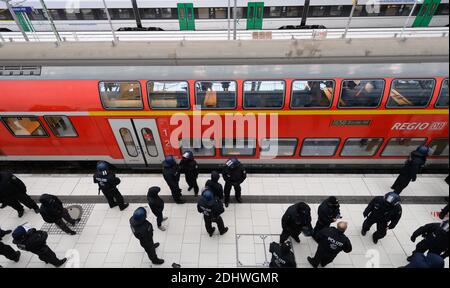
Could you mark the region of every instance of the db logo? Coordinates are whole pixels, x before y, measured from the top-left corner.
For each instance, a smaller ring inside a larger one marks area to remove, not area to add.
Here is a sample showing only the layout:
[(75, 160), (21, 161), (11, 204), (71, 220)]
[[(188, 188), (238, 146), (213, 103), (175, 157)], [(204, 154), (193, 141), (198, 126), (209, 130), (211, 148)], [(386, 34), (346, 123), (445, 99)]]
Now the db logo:
[(426, 130), (439, 131), (445, 129), (447, 126), (447, 122), (431, 122), (433, 123), (425, 122), (407, 122), (403, 123), (395, 123), (391, 129), (391, 130), (406, 131), (422, 131)]

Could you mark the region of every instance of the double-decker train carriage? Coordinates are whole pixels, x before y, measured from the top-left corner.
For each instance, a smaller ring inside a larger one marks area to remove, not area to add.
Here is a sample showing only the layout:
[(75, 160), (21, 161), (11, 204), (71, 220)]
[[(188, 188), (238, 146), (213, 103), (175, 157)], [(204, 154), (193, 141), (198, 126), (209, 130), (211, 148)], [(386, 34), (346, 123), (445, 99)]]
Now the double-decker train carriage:
[[(352, 0), (284, 0), (248, 1), (238, 0), (236, 11), (231, 6), (229, 14), (227, 0), (178, 1), (122, 0), (106, 1), (111, 16), (114, 29), (119, 30), (165, 30), (169, 31), (188, 30), (226, 30), (228, 26), (228, 17), (233, 18), (236, 12), (237, 29), (242, 30), (278, 29), (282, 28), (289, 29), (305, 27), (345, 28), (352, 9)], [(103, 31), (110, 30), (102, 0), (46, 0), (45, 2), (58, 31)], [(402, 27), (414, 6), (415, 0), (379, 1), (374, 5), (375, 1), (367, 0), (359, 0), (358, 4), (353, 15), (352, 28)], [(413, 13), (414, 18), (409, 22), (408, 27), (441, 27), (449, 25), (449, 0), (425, 0), (417, 5)], [(26, 31), (51, 31), (50, 25), (39, 0), (12, 1), (24, 9), (15, 11), (18, 17), (22, 27)], [(5, 3), (0, 2), (0, 31), (19, 31)], [(234, 1), (230, 2), (234, 7)]]
[[(434, 149), (427, 163), (432, 167), (447, 167), (449, 151), (448, 130), (448, 73), (448, 38), (412, 38), (407, 40), (379, 39), (375, 42), (367, 39), (312, 41), (271, 40), (241, 41), (131, 43), (123, 42), (116, 46), (106, 43), (67, 43), (57, 48), (51, 43), (17, 44), (4, 45), (0, 50), (0, 160), (8, 162), (23, 161), (91, 161), (104, 160), (122, 166), (158, 168), (166, 155), (179, 156), (187, 149), (192, 150), (202, 166), (216, 165), (235, 155), (248, 165), (256, 167), (358, 167), (362, 168), (391, 167), (403, 164), (409, 152), (425, 143)], [(187, 120), (188, 135), (179, 133), (182, 120)], [(253, 133), (250, 128), (255, 123), (259, 133)]]

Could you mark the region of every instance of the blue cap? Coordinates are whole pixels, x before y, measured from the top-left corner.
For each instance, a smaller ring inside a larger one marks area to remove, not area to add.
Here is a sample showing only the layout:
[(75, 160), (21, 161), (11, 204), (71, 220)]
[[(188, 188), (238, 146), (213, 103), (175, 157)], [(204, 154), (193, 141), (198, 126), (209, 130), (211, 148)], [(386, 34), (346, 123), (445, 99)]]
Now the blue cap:
[(207, 189), (202, 192), (202, 196), (207, 202), (208, 200), (208, 202), (213, 200), (214, 198), (214, 194), (208, 189)]
[(424, 145), (421, 146), (416, 149), (416, 151), (426, 156), (429, 155), (430, 151), (430, 148)]
[(140, 207), (136, 209), (133, 214), (133, 219), (136, 221), (141, 221), (147, 218), (147, 212), (144, 207)]
[(390, 192), (385, 195), (385, 201), (389, 204), (394, 206), (395, 205), (399, 204), (401, 199), (400, 200), (400, 196), (396, 193), (394, 192)]
[(170, 156), (166, 156), (165, 159), (164, 163), (167, 165), (172, 166), (176, 164), (176, 161), (173, 155), (168, 155)]
[(26, 234), (26, 230), (23, 226), (19, 226), (13, 231), (12, 235), (13, 239), (17, 239), (20, 238)]
[(98, 171), (104, 171), (108, 170), (109, 166), (107, 162), (104, 161), (100, 161), (98, 162), (96, 167)]

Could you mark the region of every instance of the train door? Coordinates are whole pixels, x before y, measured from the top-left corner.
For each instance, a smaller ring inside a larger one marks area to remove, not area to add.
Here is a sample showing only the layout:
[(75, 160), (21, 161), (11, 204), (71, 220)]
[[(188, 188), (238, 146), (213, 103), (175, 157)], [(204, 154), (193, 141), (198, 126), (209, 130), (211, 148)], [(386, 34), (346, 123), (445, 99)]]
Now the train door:
[(263, 23), (264, 7), (264, 2), (250, 2), (248, 3), (247, 16), (247, 30), (262, 30)]
[(109, 119), (109, 122), (121, 151), (124, 157), (126, 164), (134, 164), (143, 165), (160, 164), (164, 159), (164, 153), (158, 129), (156, 124), (156, 120), (152, 119)]
[(193, 3), (179, 3), (177, 4), (178, 12), (178, 16), (179, 20), (180, 30), (187, 30), (194, 31), (195, 29), (195, 20), (194, 7)]
[(441, 2), (441, 0), (425, 0), (420, 10), (419, 11), (413, 24), (413, 27), (428, 27), (438, 7)]

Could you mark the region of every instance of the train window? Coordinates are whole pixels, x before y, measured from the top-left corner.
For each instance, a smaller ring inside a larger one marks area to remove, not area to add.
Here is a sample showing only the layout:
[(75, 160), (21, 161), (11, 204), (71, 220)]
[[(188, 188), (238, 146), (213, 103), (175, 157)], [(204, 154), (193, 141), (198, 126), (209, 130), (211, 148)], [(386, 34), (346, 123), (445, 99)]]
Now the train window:
[(178, 17), (177, 10), (176, 8), (140, 8), (139, 10), (141, 18), (144, 19), (174, 19)]
[(329, 6), (312, 6), (309, 8), (308, 17), (326, 17), (327, 13), (327, 10), (329, 10)]
[(292, 18), (294, 18), (301, 17), (303, 12), (303, 7), (299, 6), (288, 6), (287, 9), (286, 16)]
[(426, 140), (426, 138), (393, 138), (389, 140), (389, 141), (381, 155), (382, 156), (407, 156), (414, 150), (418, 147), (425, 144)]
[(78, 136), (71, 122), (68, 117), (64, 116), (44, 116), (44, 118), (55, 136), (60, 137), (76, 137)]
[(449, 15), (449, 4), (440, 4), (438, 7), (437, 11), (436, 11), (435, 15)]
[(298, 139), (261, 139), (261, 156), (266, 157), (285, 157), (294, 156), (297, 147)]
[[(248, 9), (243, 7), (239, 7), (237, 8), (236, 9), (236, 18), (238, 19), (242, 19), (247, 17), (243, 15), (247, 15), (247, 11), (245, 10)], [(232, 8), (231, 11), (232, 15), (231, 13), (231, 18), (233, 18), (234, 13), (234, 9), (236, 8)]]
[(274, 6), (270, 7), (265, 7), (265, 13), (264, 17), (277, 18), (281, 18), (283, 14), (283, 8), (285, 7), (277, 7)]
[(339, 107), (342, 108), (374, 108), (378, 107), (382, 98), (385, 84), (384, 80), (346, 80), (342, 82), (341, 98), (340, 96)]
[(397, 4), (399, 5), (385, 5), (383, 8), (383, 12), (384, 10), (383, 16), (407, 16), (410, 14), (411, 10), (413, 7), (413, 5), (409, 5), (401, 4), (403, 5)]
[(39, 120), (37, 116), (23, 117), (8, 117), (1, 117), (7, 127), (15, 136), (22, 137), (47, 137), (48, 135), (45, 129), (42, 125)]
[(330, 6), (329, 17), (347, 17), (350, 15), (351, 7), (352, 6), (344, 5), (333, 5), (335, 6)]
[(10, 10), (4, 9), (6, 10), (0, 10), (0, 20), (4, 21), (7, 20), (13, 20), (12, 16), (9, 11)]
[(383, 138), (351, 138), (346, 141), (340, 156), (374, 156), (380, 147), (383, 142)]
[(188, 82), (148, 82), (147, 86), (149, 102), (150, 107), (154, 109), (189, 109)]
[(449, 106), (449, 80), (447, 79), (444, 81), (443, 81), (440, 93), (439, 98), (436, 104), (436, 107), (439, 108), (448, 108)]
[(134, 141), (131, 133), (129, 129), (125, 128), (121, 128), (119, 131), (120, 134), (123, 142), (126, 148), (128, 154), (132, 157), (136, 157), (138, 156), (138, 152), (137, 147)]
[(141, 92), (141, 88), (139, 82), (100, 82), (99, 85), (100, 95), (102, 103), (105, 109), (142, 109), (143, 105)]
[(387, 108), (393, 108), (420, 107), (426, 107), (430, 101), (433, 94), (435, 83), (435, 79), (425, 80), (411, 80), (401, 79), (399, 80), (394, 80), (392, 83), (389, 100), (387, 104)]
[(180, 142), (181, 150), (182, 154), (187, 151), (192, 151), (195, 157), (214, 157), (216, 154), (215, 141), (211, 139), (181, 139)]
[(236, 109), (236, 96), (237, 86), (236, 82), (232, 81), (222, 81), (210, 82), (203, 81), (196, 83), (196, 104), (201, 105), (202, 109)]
[(94, 10), (92, 9), (82, 9), (80, 10), (84, 20), (96, 20), (95, 13), (94, 15)]
[(33, 11), (32, 12), (27, 14), (28, 15), (30, 20), (37, 21), (42, 21), (46, 20), (46, 16), (45, 18), (43, 10), (39, 9), (33, 9)]
[(228, 17), (227, 10), (228, 12), (227, 8), (214, 8), (214, 18), (217, 19), (225, 19)]
[(291, 108), (327, 108), (331, 107), (333, 97), (334, 93), (334, 81), (326, 80), (312, 80), (310, 81), (307, 80), (303, 81), (293, 81), (291, 104)]
[(223, 146), (221, 150), (222, 152), (222, 156), (254, 156), (256, 153), (256, 140), (254, 139), (225, 139), (224, 142)]
[(65, 12), (66, 20), (78, 20), (82, 19), (82, 17), (79, 9), (66, 9)]
[(125, 9), (120, 9), (116, 8), (118, 9), (109, 9), (110, 11), (111, 16), (112, 20), (125, 20), (134, 19), (134, 13), (133, 9), (129, 8)]
[(341, 140), (337, 138), (308, 138), (304, 140), (302, 147), (300, 155), (303, 156), (334, 156)]
[(449, 156), (449, 139), (447, 138), (436, 138), (431, 141), (429, 146), (433, 151), (432, 156)]
[(210, 19), (210, 8), (197, 8), (198, 17), (196, 18), (201, 19)]
[(285, 85), (285, 81), (244, 81), (244, 108), (250, 109), (261, 108), (270, 108), (279, 109), (283, 107), (284, 103)]
[(158, 152), (155, 139), (153, 135), (153, 133), (151, 129), (147, 128), (143, 128), (141, 131), (142, 136), (144, 140), (145, 146), (149, 155), (152, 157), (156, 157), (158, 156)]
[(48, 10), (53, 20), (67, 20), (66, 18), (65, 11), (61, 9), (50, 9)]

